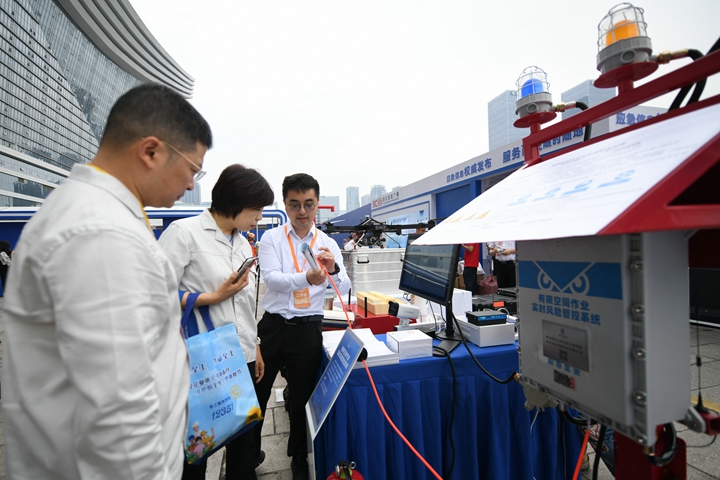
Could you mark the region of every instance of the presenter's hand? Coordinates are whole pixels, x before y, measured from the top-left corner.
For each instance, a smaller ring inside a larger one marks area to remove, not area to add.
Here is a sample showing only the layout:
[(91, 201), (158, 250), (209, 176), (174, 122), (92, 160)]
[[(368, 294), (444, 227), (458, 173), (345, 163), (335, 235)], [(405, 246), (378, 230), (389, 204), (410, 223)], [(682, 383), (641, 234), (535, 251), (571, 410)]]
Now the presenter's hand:
[(319, 264), (329, 271), (334, 268), (335, 261), (335, 257), (327, 247), (319, 247), (320, 252), (316, 257)]
[(323, 285), (326, 280), (326, 276), (325, 271), (321, 269), (315, 270), (310, 270), (306, 272), (306, 277), (308, 282), (312, 285)]

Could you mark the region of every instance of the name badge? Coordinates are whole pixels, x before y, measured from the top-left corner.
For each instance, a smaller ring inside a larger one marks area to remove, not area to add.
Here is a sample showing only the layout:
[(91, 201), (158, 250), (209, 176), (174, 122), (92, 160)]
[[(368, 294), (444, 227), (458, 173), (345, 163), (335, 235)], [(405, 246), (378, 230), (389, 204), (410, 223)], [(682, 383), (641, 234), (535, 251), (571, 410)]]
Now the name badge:
[(310, 308), (310, 295), (309, 288), (304, 288), (306, 289), (298, 290), (293, 292), (294, 300), (294, 304), (295, 308), (301, 309), (306, 308)]

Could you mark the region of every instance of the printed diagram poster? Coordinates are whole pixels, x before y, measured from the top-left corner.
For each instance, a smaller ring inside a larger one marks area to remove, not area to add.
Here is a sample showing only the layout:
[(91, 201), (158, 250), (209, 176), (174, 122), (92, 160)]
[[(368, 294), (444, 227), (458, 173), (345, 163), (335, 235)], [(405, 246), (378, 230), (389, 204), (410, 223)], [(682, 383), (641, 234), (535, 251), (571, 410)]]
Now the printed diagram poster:
[(720, 133), (720, 105), (715, 105), (611, 138), (527, 168), (520, 169), (466, 205), (416, 241), (421, 244), (449, 244), (487, 242), (503, 240), (530, 240), (595, 235), (688, 158), (693, 153)]

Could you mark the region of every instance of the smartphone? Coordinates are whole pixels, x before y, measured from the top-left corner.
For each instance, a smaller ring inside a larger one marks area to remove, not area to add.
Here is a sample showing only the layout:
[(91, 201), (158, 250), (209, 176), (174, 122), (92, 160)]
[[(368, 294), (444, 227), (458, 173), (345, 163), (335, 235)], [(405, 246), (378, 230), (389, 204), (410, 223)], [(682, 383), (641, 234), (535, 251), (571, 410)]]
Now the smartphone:
[(250, 257), (246, 259), (237, 271), (239, 275), (236, 278), (232, 283), (236, 283), (253, 264), (257, 261), (257, 257)]

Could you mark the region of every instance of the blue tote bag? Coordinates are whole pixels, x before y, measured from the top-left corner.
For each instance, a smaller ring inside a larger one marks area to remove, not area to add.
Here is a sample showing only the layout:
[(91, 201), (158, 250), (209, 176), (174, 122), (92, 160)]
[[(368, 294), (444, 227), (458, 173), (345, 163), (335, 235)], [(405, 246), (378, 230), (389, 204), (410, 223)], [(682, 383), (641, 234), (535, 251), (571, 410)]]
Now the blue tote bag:
[(191, 293), (188, 297), (181, 324), (189, 355), (190, 371), (190, 386), (188, 402), (188, 427), (185, 442), (186, 461), (192, 464), (201, 464), (215, 451), (253, 427), (262, 417), (261, 411), (254, 388), (254, 380), (250, 373), (242, 351), (234, 323), (215, 328), (210, 319), (208, 306), (197, 307), (208, 331), (200, 334), (193, 311), (199, 293)]

